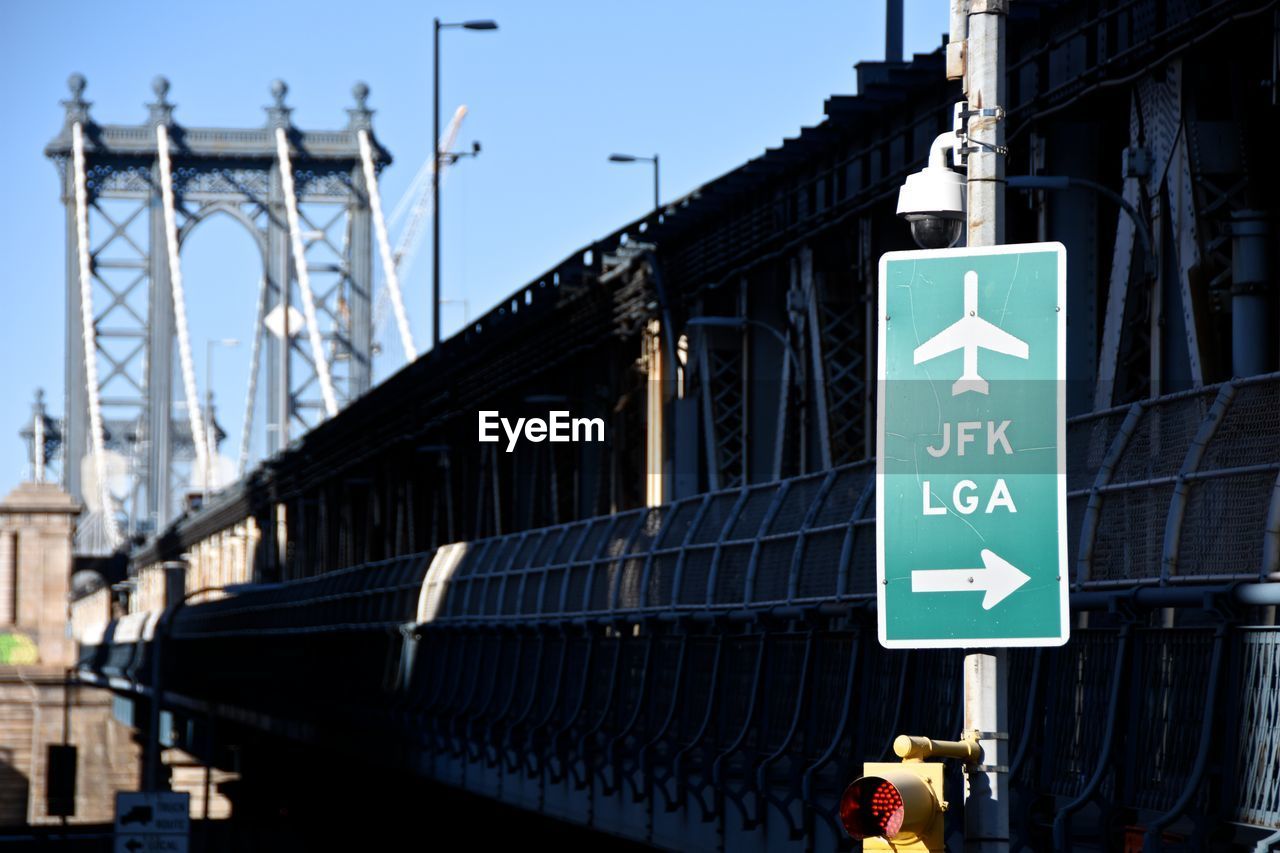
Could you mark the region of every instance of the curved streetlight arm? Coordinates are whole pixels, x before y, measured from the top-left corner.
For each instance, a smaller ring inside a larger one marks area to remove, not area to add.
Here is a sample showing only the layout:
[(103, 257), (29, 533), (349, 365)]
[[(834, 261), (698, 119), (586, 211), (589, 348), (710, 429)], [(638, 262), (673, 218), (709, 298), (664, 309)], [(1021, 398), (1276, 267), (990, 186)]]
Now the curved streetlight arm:
[(497, 30), (498, 26), (496, 22), (492, 20), (475, 20), (460, 22), (442, 22), (436, 18), (435, 22), (437, 29), (459, 28), (471, 30)]
[(614, 153), (609, 156), (608, 161), (615, 163), (626, 163), (645, 162), (653, 164), (653, 185), (654, 211), (661, 211), (659, 176), (660, 165), (658, 153), (652, 156), (633, 155), (622, 153)]
[(1066, 190), (1072, 188), (1081, 188), (1090, 190), (1109, 199), (1118, 205), (1131, 219), (1143, 248), (1146, 259), (1151, 263), (1151, 268), (1155, 269), (1153, 243), (1150, 231), (1139, 210), (1118, 193), (1104, 185), (1088, 179), (1064, 176), (1034, 175), (1036, 176), (1008, 176), (1006, 185), (1012, 189)]
[(785, 335), (774, 327), (762, 321), (743, 317), (711, 316), (700, 316), (688, 319), (685, 327), (701, 327), (734, 329), (741, 330), (748, 326), (756, 327), (765, 330), (776, 338), (781, 344), (788, 357), (792, 360), (798, 378), (801, 373), (801, 362), (791, 343)]

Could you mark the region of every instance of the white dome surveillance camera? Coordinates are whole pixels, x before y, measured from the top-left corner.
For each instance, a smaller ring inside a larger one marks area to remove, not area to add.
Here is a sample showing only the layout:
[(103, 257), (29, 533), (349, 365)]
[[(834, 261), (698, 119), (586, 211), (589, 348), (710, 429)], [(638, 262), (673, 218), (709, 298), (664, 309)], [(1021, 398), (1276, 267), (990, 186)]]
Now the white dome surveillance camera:
[(947, 166), (946, 152), (955, 148), (956, 136), (952, 131), (937, 137), (931, 146), (928, 164), (924, 169), (909, 176), (900, 191), (897, 214), (908, 221), (915, 241), (921, 248), (930, 249), (948, 248), (958, 241), (964, 229), (966, 214), (966, 184), (963, 176)]

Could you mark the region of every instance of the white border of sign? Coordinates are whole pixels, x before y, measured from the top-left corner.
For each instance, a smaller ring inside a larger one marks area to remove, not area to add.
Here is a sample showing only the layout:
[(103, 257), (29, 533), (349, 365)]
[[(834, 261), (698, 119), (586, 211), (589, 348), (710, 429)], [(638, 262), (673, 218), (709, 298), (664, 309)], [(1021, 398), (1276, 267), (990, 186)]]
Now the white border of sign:
[[(1066, 249), (1060, 242), (1043, 242), (985, 247), (889, 252), (880, 257), (878, 271), (878, 296), (876, 478), (876, 507), (877, 615), (879, 641), (883, 647), (891, 649), (936, 648), (980, 648), (1061, 646), (1068, 641), (1070, 633), (1069, 591), (1070, 579), (1068, 562), (1066, 504), (1066, 325), (1067, 310), (1066, 275)], [(962, 257), (1052, 251), (1058, 254), (1058, 300), (1057, 406), (1057, 467), (1060, 616), (1061, 635), (1015, 638), (887, 640), (886, 635), (883, 486), (884, 405), (886, 328), (885, 281), (888, 260), (905, 261), (951, 256)]]

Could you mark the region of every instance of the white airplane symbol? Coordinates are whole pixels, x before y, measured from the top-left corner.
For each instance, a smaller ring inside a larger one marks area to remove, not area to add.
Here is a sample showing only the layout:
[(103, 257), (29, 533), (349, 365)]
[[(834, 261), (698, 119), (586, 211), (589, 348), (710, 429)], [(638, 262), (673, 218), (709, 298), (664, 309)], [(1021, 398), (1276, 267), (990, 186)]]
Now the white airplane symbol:
[(979, 375), (977, 369), (977, 350), (981, 348), (1023, 359), (1028, 359), (1029, 351), (1028, 344), (977, 315), (977, 293), (978, 279), (976, 271), (968, 271), (964, 277), (964, 317), (913, 350), (915, 365), (959, 349), (963, 350), (963, 374), (952, 386), (952, 396), (971, 391), (986, 395), (988, 391), (988, 382)]

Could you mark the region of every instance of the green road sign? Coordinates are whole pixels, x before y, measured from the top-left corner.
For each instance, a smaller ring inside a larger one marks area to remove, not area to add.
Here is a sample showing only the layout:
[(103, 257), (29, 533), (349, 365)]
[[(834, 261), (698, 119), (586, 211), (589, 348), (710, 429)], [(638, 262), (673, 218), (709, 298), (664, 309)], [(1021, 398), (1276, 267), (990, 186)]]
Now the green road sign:
[(1065, 478), (1065, 249), (1058, 242), (993, 247), (888, 253), (880, 260), (877, 452), (877, 547), (879, 638), (888, 648), (1036, 646), (1065, 644), (1069, 634)]

